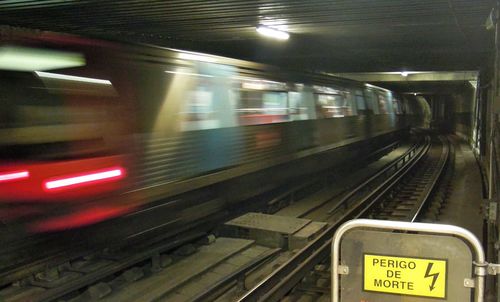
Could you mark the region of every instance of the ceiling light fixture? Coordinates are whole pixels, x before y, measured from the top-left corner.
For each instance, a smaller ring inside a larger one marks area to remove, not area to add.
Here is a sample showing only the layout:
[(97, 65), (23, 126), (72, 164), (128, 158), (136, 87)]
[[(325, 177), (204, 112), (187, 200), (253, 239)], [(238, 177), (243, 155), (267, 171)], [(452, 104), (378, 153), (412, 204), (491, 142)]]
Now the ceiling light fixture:
[(290, 35), (286, 32), (275, 29), (269, 27), (263, 26), (258, 26), (256, 29), (257, 32), (262, 35), (273, 38), (281, 40), (288, 40)]
[(401, 76), (406, 77), (410, 74), (409, 73), (405, 71), (401, 72), (400, 71)]

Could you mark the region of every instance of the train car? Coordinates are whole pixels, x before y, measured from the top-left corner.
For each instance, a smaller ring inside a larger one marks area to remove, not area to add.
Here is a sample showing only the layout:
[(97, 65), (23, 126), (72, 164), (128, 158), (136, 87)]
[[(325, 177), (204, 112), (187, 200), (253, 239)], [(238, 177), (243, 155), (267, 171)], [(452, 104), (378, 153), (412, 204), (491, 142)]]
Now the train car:
[[(322, 75), (288, 71), (278, 68), (250, 62), (192, 52), (141, 45), (109, 42), (56, 33), (33, 31), (5, 27), (0, 30), (0, 206), (0, 219), (5, 223), (17, 222), (36, 232), (53, 231), (83, 226), (124, 214), (164, 198), (317, 154), (334, 151), (342, 147), (365, 141), (393, 141), (411, 126), (415, 111), (412, 104), (391, 91), (363, 83)], [(370, 147), (356, 152), (371, 152)], [(339, 152), (335, 159), (343, 160)]]

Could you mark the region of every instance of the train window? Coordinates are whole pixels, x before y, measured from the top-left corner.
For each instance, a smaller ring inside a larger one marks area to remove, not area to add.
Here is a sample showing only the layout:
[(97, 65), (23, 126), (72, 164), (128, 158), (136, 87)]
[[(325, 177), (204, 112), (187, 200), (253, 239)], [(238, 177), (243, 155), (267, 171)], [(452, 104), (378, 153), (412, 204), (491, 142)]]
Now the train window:
[(402, 114), (402, 111), (399, 105), (399, 102), (390, 91), (379, 91), (378, 94), (379, 103), (380, 111), (384, 113), (385, 114)]
[(346, 91), (344, 95), (346, 99), (347, 106), (349, 106), (351, 110), (350, 111), (351, 114), (346, 114), (346, 116), (348, 116), (357, 115), (358, 113), (358, 107), (357, 107), (355, 94), (353, 90), (348, 90), (350, 91)]
[(382, 114), (389, 114), (388, 105), (389, 107), (389, 101), (385, 93), (378, 92), (380, 93), (377, 93), (378, 103), (379, 113)]
[(207, 129), (215, 128), (219, 127), (217, 119), (215, 117), (215, 113), (213, 107), (213, 93), (206, 87), (200, 86), (193, 90), (188, 92), (188, 94), (184, 111), (182, 112), (183, 118), (181, 126), (181, 130), (185, 131)]
[(399, 115), (403, 114), (403, 108), (401, 106), (401, 101), (399, 99), (395, 98), (393, 98), (393, 109), (395, 114)]
[(311, 109), (308, 105), (305, 93), (292, 91), (288, 93), (289, 103), (289, 110), (290, 120), (308, 120), (310, 115), (309, 112)]
[(218, 64), (203, 62), (198, 62), (191, 68), (177, 68), (166, 72), (172, 74), (186, 85), (184, 89), (180, 89), (186, 93), (182, 96), (183, 104), (180, 114), (181, 118), (181, 131), (188, 131), (218, 128), (236, 126), (234, 115), (234, 105), (236, 96), (233, 92), (232, 82), (229, 79), (233, 77), (235, 71), (231, 67)]
[(344, 94), (323, 94), (315, 93), (316, 109), (316, 113), (318, 118), (328, 118), (339, 117), (350, 116), (354, 115), (353, 109), (350, 103)]
[(355, 99), (356, 105), (358, 110), (366, 110), (365, 97), (364, 99), (363, 92), (360, 90), (356, 90), (355, 93)]
[(380, 114), (378, 102), (378, 97), (374, 91), (370, 89), (365, 91), (367, 108), (373, 112), (373, 114), (377, 115)]
[[(26, 64), (17, 68), (0, 64), (0, 102), (4, 107), (0, 116), (0, 158), (19, 158), (25, 156), (34, 159), (75, 158), (109, 152), (115, 145), (117, 135), (125, 133), (128, 126), (124, 120), (115, 116), (122, 116), (123, 104), (117, 92), (113, 75), (109, 70), (113, 70), (113, 58), (99, 49), (83, 49), (77, 52), (61, 52), (41, 47), (38, 49), (30, 48), (29, 52), (18, 51), (26, 61), (28, 53), (33, 61), (33, 65)], [(103, 68), (105, 59), (108, 68)], [(49, 71), (39, 71), (38, 68)], [(56, 65), (42, 65), (51, 63)]]
[(240, 98), (238, 106), (236, 110), (239, 117), (239, 121), (241, 125), (251, 125), (284, 122), (289, 120), (288, 93), (284, 91), (274, 91), (252, 90), (240, 90)]

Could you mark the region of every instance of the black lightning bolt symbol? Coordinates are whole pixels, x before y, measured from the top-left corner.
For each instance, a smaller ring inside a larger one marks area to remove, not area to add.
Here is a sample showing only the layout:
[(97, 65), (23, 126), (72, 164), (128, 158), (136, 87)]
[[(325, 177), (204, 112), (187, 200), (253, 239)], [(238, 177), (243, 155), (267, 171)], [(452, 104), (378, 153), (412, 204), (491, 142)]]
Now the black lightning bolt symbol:
[(429, 288), (431, 292), (435, 287), (434, 286), (436, 282), (438, 277), (439, 277), (439, 273), (436, 273), (430, 274), (431, 271), (433, 266), (433, 263), (428, 263), (428, 264), (424, 278), (433, 277), (433, 279), (431, 285), (430, 284)]

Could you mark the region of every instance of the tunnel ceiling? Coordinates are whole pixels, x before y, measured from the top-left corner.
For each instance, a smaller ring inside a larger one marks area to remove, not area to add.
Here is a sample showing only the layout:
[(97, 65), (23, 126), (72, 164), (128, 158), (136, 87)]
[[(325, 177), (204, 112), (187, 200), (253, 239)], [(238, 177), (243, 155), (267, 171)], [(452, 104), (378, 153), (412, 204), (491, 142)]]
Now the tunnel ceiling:
[(401, 93), (407, 93), (411, 94), (416, 93), (420, 95), (448, 95), (462, 92), (466, 89), (472, 89), (472, 84), (468, 81), (433, 81), (429, 82), (380, 82), (376, 83), (376, 85), (384, 87), (394, 91), (397, 91)]
[[(142, 42), (206, 52), (300, 69), (331, 72), (419, 70), (476, 70), (486, 63), (493, 46), (493, 32), (486, 30), (484, 24), (495, 1), (477, 0), (273, 0), (268, 1), (220, 0), (198, 1), (172, 0), (165, 1), (137, 0), (106, 1), (46, 0), (9, 0), (0, 2), (0, 24), (80, 34), (106, 38)], [(258, 36), (254, 27), (262, 24), (285, 29), (292, 35), (288, 41), (274, 41)]]

